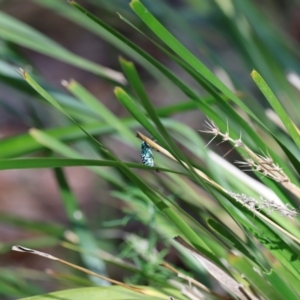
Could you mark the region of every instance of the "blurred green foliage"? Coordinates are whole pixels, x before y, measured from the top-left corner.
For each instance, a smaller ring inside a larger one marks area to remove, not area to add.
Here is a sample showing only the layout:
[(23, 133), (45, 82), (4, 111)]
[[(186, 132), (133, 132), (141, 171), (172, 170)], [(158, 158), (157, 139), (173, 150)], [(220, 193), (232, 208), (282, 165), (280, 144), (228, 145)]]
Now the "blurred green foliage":
[[(20, 217), (16, 214), (0, 213), (0, 226), (12, 227), (29, 234), (26, 239), (1, 242), (1, 253), (9, 262), (0, 267), (0, 294), (4, 299), (25, 298), (38, 300), (52, 298), (79, 299), (141, 299), (140, 293), (109, 285), (107, 281), (54, 263), (49, 265), (50, 271), (36, 270), (31, 266), (20, 268), (16, 256), (9, 257), (14, 244), (49, 252), (55, 251), (59, 257), (104, 276), (112, 277), (109, 271), (112, 266), (118, 269), (119, 280), (140, 287), (144, 299), (202, 299), (199, 291), (208, 299), (217, 299), (221, 294), (248, 300), (237, 287), (242, 284), (252, 300), (258, 295), (266, 299), (299, 299), (300, 262), (298, 258), (300, 237), (298, 212), (300, 156), (299, 111), (299, 64), (298, 42), (283, 29), (285, 18), (293, 16), (292, 9), (299, 9), (299, 3), (266, 2), (262, 4), (248, 0), (182, 1), (86, 1), (81, 4), (56, 0), (31, 0), (42, 9), (47, 9), (55, 21), (59, 16), (108, 43), (115, 52), (105, 54), (107, 59), (115, 61), (113, 67), (102, 65), (75, 53), (5, 11), (8, 4), (3, 2), (4, 9), (0, 14), (0, 80), (4, 91), (12, 91), (20, 100), (25, 99), (26, 113), (11, 101), (7, 92), (1, 95), (2, 114), (8, 113), (24, 125), (35, 128), (21, 134), (8, 136), (0, 141), (0, 170), (9, 170), (50, 168), (57, 185), (67, 225), (56, 220), (43, 222)], [(123, 118), (108, 108), (108, 99), (99, 99), (78, 80), (66, 81), (67, 72), (61, 71), (63, 88), (59, 89), (36, 70), (28, 67), (32, 63), (25, 53), (39, 53), (94, 75), (114, 93), (114, 102), (128, 112)], [(64, 170), (76, 166), (87, 167), (109, 191), (102, 191), (115, 199), (113, 213), (103, 218), (105, 210), (100, 211), (96, 218), (84, 212)], [(141, 141), (136, 136), (136, 131), (146, 132), (164, 151), (155, 152), (155, 169), (140, 164), (139, 151)], [(215, 144), (226, 141), (226, 149), (235, 153), (244, 166), (255, 169), (251, 178), (208, 147), (207, 143), (222, 152)], [(197, 129), (180, 121), (185, 112), (197, 114)], [(168, 101), (158, 101), (151, 94), (147, 79), (156, 85)], [(176, 236), (180, 236), (193, 247), (181, 246)], [(39, 296), (54, 290), (64, 290), (47, 296)], [(165, 267), (168, 260), (176, 270)], [(224, 289), (215, 289), (217, 280)], [(198, 134), (198, 129), (211, 135)], [(57, 28), (54, 21), (47, 26)]]

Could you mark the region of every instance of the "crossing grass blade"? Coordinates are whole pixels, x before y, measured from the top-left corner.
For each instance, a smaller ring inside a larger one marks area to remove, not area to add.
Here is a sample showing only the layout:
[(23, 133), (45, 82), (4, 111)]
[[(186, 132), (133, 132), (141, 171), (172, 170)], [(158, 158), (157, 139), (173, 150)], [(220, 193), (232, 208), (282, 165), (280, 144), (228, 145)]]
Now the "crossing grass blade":
[[(153, 136), (166, 147), (166, 143), (168, 145), (167, 149), (177, 160), (183, 167), (185, 167), (194, 177), (200, 179), (194, 171), (188, 158), (184, 156), (172, 139), (168, 132), (165, 128), (157, 115), (153, 106), (146, 92), (137, 72), (133, 64), (133, 63), (127, 61), (123, 59), (120, 59), (121, 64), (124, 71), (133, 89), (137, 95), (140, 101), (151, 119), (156, 126), (157, 130), (159, 131), (159, 135), (157, 135)], [(163, 137), (165, 142), (162, 141), (159, 136), (160, 134)], [(183, 159), (186, 165), (182, 164)]]
[(123, 140), (127, 141), (134, 145), (138, 146), (138, 141), (135, 136), (130, 129), (123, 124), (108, 108), (97, 99), (81, 85), (77, 81), (71, 80), (73, 81), (63, 83), (65, 87), (84, 104), (97, 114), (101, 120), (103, 120), (106, 124), (111, 126), (113, 128), (119, 133)]
[[(38, 150), (48, 149), (66, 158), (47, 158), (0, 159), (0, 169), (55, 168), (82, 166), (90, 168), (116, 190), (113, 195), (127, 204), (117, 207), (146, 228), (163, 242), (177, 233), (221, 267), (224, 259), (231, 266), (226, 268), (240, 282), (248, 282), (266, 298), (297, 299), (299, 293), (300, 264), (296, 257), (300, 250), (297, 223), (300, 219), (292, 219), (275, 212), (271, 216), (265, 207), (261, 212), (259, 207), (250, 207), (247, 203), (231, 197), (230, 190), (250, 198), (261, 196), (260, 189), (242, 181), (237, 174), (232, 175), (220, 161), (212, 159), (211, 151), (207, 149), (195, 130), (168, 118), (172, 113), (192, 109), (199, 109), (215, 122), (221, 131), (233, 133), (233, 138), (238, 140), (240, 129), (243, 135), (243, 142), (253, 149), (260, 149), (270, 155), (279, 166), (286, 168), (293, 184), (298, 181), (281, 150), (272, 139), (272, 135), (286, 152), (295, 168), (300, 170), (297, 149), (292, 141), (286, 142), (277, 135), (277, 128), (264, 120), (264, 113), (258, 114), (251, 108), (247, 113), (252, 115), (253, 127), (240, 110), (231, 106), (243, 104), (234, 93), (230, 91), (200, 62), (172, 36), (146, 11), (141, 10), (145, 7), (135, 0), (131, 4), (136, 13), (145, 21), (166, 45), (160, 49), (180, 66), (208, 92), (209, 96), (202, 97), (181, 79), (127, 39), (84, 10), (73, 1), (70, 2), (76, 9), (55, 1), (45, 0), (44, 4), (58, 11), (62, 7), (62, 14), (75, 22), (82, 18), (81, 25), (106, 38), (133, 58), (137, 54), (139, 62), (144, 68), (151, 66), (150, 73), (157, 78), (165, 78), (173, 84), (173, 92), (183, 91), (188, 97), (187, 102), (156, 109), (153, 104), (133, 64), (122, 57), (120, 61), (130, 85), (128, 89), (115, 87), (115, 95), (133, 117), (118, 119), (95, 97), (76, 81), (67, 82), (65, 86), (80, 102), (72, 97), (66, 99), (62, 93), (58, 94), (23, 72), (23, 78), (36, 90), (30, 94), (27, 89), (26, 95), (33, 95), (37, 92), (49, 104), (60, 111), (74, 125), (42, 131), (33, 129), (26, 135), (0, 141), (0, 157), (12, 157), (31, 153)], [(158, 168), (159, 172), (140, 164), (129, 163), (119, 159), (125, 155), (119, 147), (110, 149), (96, 140), (95, 136), (107, 134), (104, 138), (120, 139), (135, 147), (139, 142), (133, 134), (135, 130), (141, 130), (141, 126), (158, 140), (159, 144), (175, 156), (175, 161), (166, 160), (161, 151), (155, 158), (167, 168)], [(77, 226), (74, 213), (79, 208), (63, 174), (59, 168), (56, 173), (70, 222)], [(262, 177), (262, 182), (274, 192), (280, 202), (293, 204), (293, 200), (280, 184)], [(194, 262), (188, 267), (202, 278), (208, 277)], [(179, 173), (176, 159), (181, 161), (190, 174)], [(232, 254), (232, 248), (238, 248), (242, 254)], [(53, 296), (69, 298), (69, 294), (58, 294)], [(59, 238), (60, 231), (52, 233), (55, 239)], [(97, 245), (94, 239), (91, 246), (97, 251)], [(90, 154), (95, 158), (99, 153), (99, 159), (87, 159)], [(184, 265), (189, 260), (181, 255)], [(282, 75), (273, 80), (280, 83)], [(79, 142), (73, 145), (67, 145), (66, 142)], [(84, 232), (78, 232), (84, 235), (87, 229), (84, 222)], [(39, 232), (51, 230), (47, 226)], [(260, 137), (256, 131), (263, 129)], [(111, 221), (110, 226), (116, 226), (116, 222)], [(240, 273), (245, 275), (245, 280), (241, 279)], [(162, 299), (168, 299), (168, 295), (164, 294)], [(21, 221), (18, 226), (27, 225)], [(119, 294), (111, 294), (118, 299)], [(19, 86), (18, 91), (26, 90)], [(8, 84), (13, 87), (12, 79)], [(193, 176), (191, 169), (198, 175)], [(27, 228), (34, 227), (32, 222)], [(151, 277), (144, 276), (151, 282)], [(197, 129), (202, 129), (200, 123)]]
[[(16, 136), (5, 138), (0, 141), (0, 158), (10, 158), (24, 155), (38, 151), (44, 148), (38, 143), (28, 134), (22, 134)], [(62, 141), (69, 142), (83, 139), (86, 135), (75, 125), (71, 125), (63, 127), (47, 129), (44, 131), (49, 135)], [(166, 117), (178, 112), (190, 111), (196, 106), (195, 102), (189, 101), (157, 108), (157, 114), (160, 116)], [(94, 121), (89, 124), (83, 124), (82, 127), (92, 135), (100, 135), (112, 133), (116, 130), (112, 127), (102, 122), (96, 122)], [(124, 127), (130, 128), (133, 130), (139, 126), (139, 125), (132, 116), (120, 119)], [(208, 104), (214, 100), (210, 97), (203, 97), (202, 100)]]
[[(245, 221), (245, 220), (239, 218), (237, 214), (236, 216), (238, 221), (239, 220), (241, 223), (242, 221), (242, 225)], [(262, 221), (261, 226), (262, 224), (262, 230), (265, 231), (267, 227), (266, 227), (264, 223)], [(273, 239), (274, 237), (274, 232), (273, 234), (270, 230), (270, 237), (271, 235)], [(228, 211), (232, 213), (232, 208), (229, 208), (228, 206)], [(250, 224), (254, 223), (252, 222), (248, 222), (250, 223), (247, 223), (247, 228), (249, 225)], [(278, 253), (276, 253), (277, 258), (279, 254), (280, 259), (281, 257), (282, 256)], [(239, 206), (238, 210), (240, 211), (242, 208)], [(221, 201), (221, 203), (225, 204), (224, 201)], [(235, 212), (238, 213), (238, 211)], [(251, 224), (250, 226), (251, 227), (252, 227)]]
[[(177, 57), (172, 53), (152, 40), (148, 39), (152, 42), (161, 50), (183, 68), (188, 73), (202, 86), (208, 91), (215, 100), (217, 106), (222, 108), (224, 115), (231, 120), (231, 135), (237, 139), (242, 135), (247, 144), (252, 147), (257, 149), (257, 151), (261, 151), (261, 149), (267, 149), (267, 151), (279, 165), (284, 165), (283, 160), (278, 156), (276, 152), (267, 145), (245, 119), (241, 117), (239, 113), (235, 111), (230, 103), (228, 103), (230, 98), (226, 97), (218, 91), (215, 86), (200, 73), (191, 64)], [(181, 81), (174, 78), (171, 73), (170, 78), (173, 78), (173, 82), (179, 87), (197, 103), (199, 108), (206, 114), (208, 118), (214, 121), (224, 132), (227, 130), (226, 125), (225, 118), (222, 119), (212, 108), (201, 102), (200, 97)], [(293, 158), (295, 168), (300, 165), (296, 155), (287, 148), (293, 147), (288, 141), (284, 146), (274, 133), (266, 126), (267, 124), (271, 125), (270, 122), (261, 122), (257, 115), (251, 112), (251, 116), (261, 125), (264, 130), (267, 130), (284, 150), (288, 156)], [(295, 183), (296, 180), (292, 171), (286, 170), (290, 177)], [(123, 17), (121, 16), (122, 19), (140, 32), (140, 31)], [(239, 125), (237, 126), (233, 126), (233, 122)], [(245, 109), (244, 103), (241, 107)], [(159, 28), (164, 28), (161, 24)], [(241, 152), (239, 148), (237, 151)], [(248, 114), (249, 111), (245, 110)], [(148, 37), (144, 33), (144, 36)], [(217, 81), (220, 80), (216, 78)]]
[(23, 71), (23, 78), (38, 92), (50, 103), (61, 112), (65, 115), (72, 121), (97, 145), (106, 152), (109, 157), (113, 160), (118, 161), (120, 170), (124, 173), (124, 175), (141, 189), (160, 211), (162, 211), (171, 222), (180, 230), (187, 240), (188, 240), (199, 250), (218, 263), (218, 260), (209, 248), (197, 234), (181, 219), (175, 211), (171, 209), (169, 205), (164, 202), (158, 192), (154, 190), (134, 173), (129, 170), (128, 167), (100, 143), (87, 133), (76, 121), (71, 118), (57, 102), (54, 98), (37, 84), (28, 74)]
[[(261, 122), (253, 112), (231, 91), (201, 62), (188, 50), (160, 23), (155, 18), (147, 9), (144, 5), (137, 0), (133, 0), (130, 5), (133, 10), (148, 27), (171, 49), (184, 61), (192, 68), (197, 72), (210, 84), (215, 88), (222, 92), (224, 96), (233, 101), (256, 121), (263, 128), (272, 134), (272, 136), (277, 140), (274, 133), (273, 135), (263, 122)], [(260, 148), (263, 147), (263, 148), (267, 147), (255, 133), (245, 121), (240, 123), (244, 125), (249, 129), (246, 132), (252, 133), (255, 141)], [(271, 154), (274, 155), (276, 161), (279, 162), (280, 160), (272, 150), (268, 149)], [(217, 119), (213, 118), (208, 114), (209, 119), (210, 118), (216, 122), (218, 126), (220, 125)], [(224, 128), (224, 122), (220, 128)], [(228, 106), (227, 109), (231, 109)], [(290, 152), (289, 155), (293, 155)], [(297, 160), (296, 156), (294, 159)]]
[(171, 49), (182, 59), (193, 68), (198, 72), (210, 83), (215, 87), (221, 91), (224, 95), (233, 101), (241, 107), (241, 108), (255, 119), (257, 119), (247, 107), (242, 103), (240, 99), (221, 82), (213, 73), (188, 50), (163, 26), (158, 22), (155, 18), (139, 0), (133, 0), (130, 4), (131, 8), (137, 15), (153, 32), (162, 41)]
[[(275, 238), (274, 233), (271, 232), (273, 231), (269, 231), (263, 221), (260, 225), (262, 226), (261, 229), (264, 232), (268, 231), (270, 235), (270, 238), (273, 239)], [(275, 253), (275, 254), (280, 260), (283, 259), (285, 260), (284, 256), (283, 256), (278, 252)], [(244, 224), (245, 220), (238, 218), (240, 217), (236, 218), (241, 220), (238, 220), (245, 226), (246, 224)], [(253, 224), (253, 222), (248, 222), (250, 223), (247, 223), (247, 228), (250, 225), (251, 228), (253, 226), (249, 224)], [(228, 206), (228, 210), (231, 214), (233, 213), (232, 208), (229, 208)], [(239, 207), (238, 210), (240, 211), (242, 208), (243, 207)], [(247, 215), (249, 216), (248, 212)], [(254, 228), (250, 229), (253, 230), (253, 229)], [(258, 235), (260, 234), (258, 233), (257, 233)], [(277, 237), (278, 239), (278, 236)], [(270, 249), (271, 251), (271, 248)], [(294, 273), (295, 275), (295, 272)]]

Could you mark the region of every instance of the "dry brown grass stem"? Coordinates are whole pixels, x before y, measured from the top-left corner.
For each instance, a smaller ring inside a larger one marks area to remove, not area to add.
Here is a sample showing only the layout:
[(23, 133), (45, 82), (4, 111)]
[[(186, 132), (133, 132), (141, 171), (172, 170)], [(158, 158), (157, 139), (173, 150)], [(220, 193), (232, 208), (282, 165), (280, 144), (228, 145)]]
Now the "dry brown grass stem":
[[(293, 240), (300, 244), (300, 240), (296, 237), (291, 234), (278, 225), (267, 217), (262, 214), (258, 211), (252, 209), (254, 208), (249, 205), (244, 203), (238, 197), (233, 199), (235, 199), (235, 200), (245, 207), (251, 211), (258, 217), (263, 220), (267, 222)], [(154, 149), (162, 154), (175, 161), (178, 162), (176, 158), (168, 151), (146, 136), (141, 133), (137, 131), (137, 132), (136, 136), (147, 143)], [(229, 195), (232, 194), (230, 191), (228, 191), (221, 186), (206, 175), (206, 174), (199, 170), (193, 167), (193, 171), (198, 174), (201, 178), (213, 186), (217, 189)], [(181, 161), (182, 164), (188, 168), (190, 167), (185, 163)]]
[[(241, 166), (246, 167), (250, 167), (250, 169), (244, 171), (251, 171), (258, 172), (267, 177), (279, 183), (288, 190), (300, 199), (300, 191), (299, 187), (292, 183), (289, 178), (285, 173), (278, 165), (274, 163), (272, 158), (268, 155), (258, 155), (255, 153), (242, 142), (241, 137), (237, 140), (232, 139), (229, 135), (229, 131), (228, 127), (226, 133), (222, 133), (212, 120), (208, 120), (210, 121), (206, 121), (206, 130), (201, 130), (201, 132), (208, 133), (213, 135), (213, 137), (208, 144), (214, 139), (218, 136), (221, 136), (223, 141), (228, 141), (235, 145), (233, 149), (238, 147), (243, 150), (245, 155), (249, 157), (244, 159), (246, 161), (238, 162)], [(224, 155), (226, 156), (231, 150)]]
[(185, 275), (172, 266), (166, 262), (162, 262), (160, 265), (165, 268), (176, 274), (179, 277), (183, 279), (191, 284), (192, 284), (209, 293), (212, 293), (206, 286), (192, 278), (186, 275)]
[(13, 252), (14, 251), (32, 254), (56, 261), (63, 264), (87, 274), (101, 279), (109, 282), (113, 284), (121, 286), (125, 288), (139, 293), (144, 294), (144, 293), (143, 289), (138, 287), (132, 286), (104, 276), (94, 272), (87, 269), (71, 263), (67, 261), (61, 259), (44, 252), (38, 251), (18, 245), (16, 245), (12, 247)]
[(213, 295), (219, 299), (224, 299), (222, 300), (231, 299), (233, 298), (225, 298), (225, 297), (218, 294), (209, 289), (204, 285), (198, 281), (194, 279), (189, 276), (185, 275), (172, 266), (166, 262), (164, 262), (160, 264), (160, 265), (165, 268), (176, 274), (179, 278), (181, 278), (189, 283), (189, 285), (192, 285), (199, 288), (201, 290), (205, 291), (205, 292)]
[[(162, 154), (175, 161), (178, 162), (176, 158), (168, 151), (164, 148), (159, 145), (152, 140), (141, 133), (139, 132), (137, 132), (136, 136), (147, 143), (148, 144), (154, 149)], [(212, 185), (221, 190), (223, 190), (223, 192), (226, 192), (226, 190), (222, 188), (222, 187), (212, 180), (204, 173), (197, 169), (193, 168), (193, 169), (199, 176)], [(182, 162), (181, 162), (186, 168), (190, 168), (189, 167), (186, 163)]]

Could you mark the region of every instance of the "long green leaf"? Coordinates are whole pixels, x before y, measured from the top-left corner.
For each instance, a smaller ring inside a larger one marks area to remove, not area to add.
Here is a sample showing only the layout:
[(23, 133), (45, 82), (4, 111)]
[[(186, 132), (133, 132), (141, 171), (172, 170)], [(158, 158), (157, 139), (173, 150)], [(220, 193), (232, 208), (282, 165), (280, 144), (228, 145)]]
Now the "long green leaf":
[(300, 148), (300, 133), (297, 129), (295, 125), (291, 120), (278, 100), (267, 84), (264, 80), (256, 70), (252, 71), (251, 75), (254, 81), (271, 105), (284, 125), (297, 146), (299, 150)]
[(73, 65), (118, 83), (121, 84), (126, 84), (122, 74), (116, 71), (106, 68), (74, 54), (53, 41), (29, 26), (2, 12), (0, 12), (0, 37), (4, 39), (15, 43), (31, 49)]
[[(121, 163), (117, 161), (109, 160), (103, 160), (81, 159), (76, 159), (54, 158), (24, 158), (26, 159), (19, 158), (14, 159), (10, 159), (0, 160), (0, 170), (25, 169), (55, 168), (64, 167), (70, 167), (83, 166), (87, 167), (92, 166), (99, 166), (120, 167)], [(142, 164), (136, 163), (129, 163), (123, 162), (124, 165), (130, 168), (143, 169), (153, 171), (153, 168)], [(154, 169), (163, 172), (169, 172), (178, 174), (185, 175), (184, 173), (164, 168), (157, 167)]]
[(181, 300), (187, 300), (187, 298), (182, 296), (177, 290), (164, 289), (162, 290), (157, 290), (150, 288), (145, 288), (143, 294), (137, 293), (118, 286), (114, 286), (110, 287), (101, 287), (89, 288), (73, 289), (51, 293), (49, 294), (20, 299), (21, 300), (46, 300), (53, 299), (76, 300), (88, 299), (91, 300), (107, 299), (116, 300), (140, 300), (142, 295), (143, 300), (164, 300), (168, 298), (168, 295), (176, 295), (176, 299)]
[(110, 110), (82, 86), (76, 81), (72, 80), (71, 82), (65, 84), (66, 88), (75, 96), (80, 99), (83, 103), (97, 114), (107, 124), (114, 128), (122, 137), (123, 139), (131, 142), (131, 144), (137, 144), (137, 140), (131, 130), (126, 127), (118, 117), (113, 114)]

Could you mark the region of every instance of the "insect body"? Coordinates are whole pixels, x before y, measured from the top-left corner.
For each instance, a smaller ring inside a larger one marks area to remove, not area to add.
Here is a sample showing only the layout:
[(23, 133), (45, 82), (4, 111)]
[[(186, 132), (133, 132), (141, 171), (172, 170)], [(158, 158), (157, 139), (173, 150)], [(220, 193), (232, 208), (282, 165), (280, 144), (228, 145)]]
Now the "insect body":
[(143, 141), (141, 145), (141, 153), (142, 163), (146, 165), (147, 166), (153, 167), (154, 165), (154, 159), (152, 151), (150, 145)]

